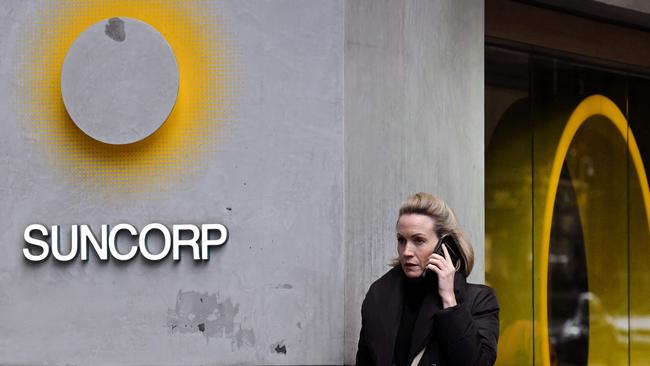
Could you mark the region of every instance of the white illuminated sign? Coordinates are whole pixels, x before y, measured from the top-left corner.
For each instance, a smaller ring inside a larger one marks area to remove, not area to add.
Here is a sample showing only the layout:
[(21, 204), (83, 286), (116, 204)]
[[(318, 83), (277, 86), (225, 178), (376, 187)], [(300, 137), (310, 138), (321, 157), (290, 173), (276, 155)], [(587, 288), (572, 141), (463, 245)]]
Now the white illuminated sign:
[[(68, 262), (74, 259), (79, 255), (81, 261), (88, 261), (89, 250), (94, 251), (100, 260), (106, 261), (111, 257), (119, 261), (127, 261), (132, 259), (140, 252), (145, 259), (152, 261), (159, 261), (166, 258), (171, 250), (173, 260), (180, 261), (180, 247), (185, 246), (191, 248), (193, 260), (209, 260), (209, 248), (222, 245), (228, 240), (228, 229), (222, 224), (203, 224), (200, 228), (191, 224), (185, 224), (173, 225), (171, 232), (165, 225), (158, 223), (147, 224), (139, 233), (135, 227), (125, 222), (111, 227), (102, 224), (99, 240), (87, 225), (71, 225), (71, 240), (70, 251), (66, 254), (61, 253), (61, 238), (59, 225), (52, 225), (50, 231), (46, 226), (39, 224), (31, 224), (24, 230), (24, 239), (26, 243), (23, 253), (27, 260), (37, 262), (47, 259), (50, 254), (58, 261)], [(158, 253), (152, 253), (147, 246), (147, 238), (149, 234), (156, 232), (163, 236), (163, 249)], [(120, 233), (129, 235), (132, 239), (129, 250), (125, 252), (119, 252), (117, 238)], [(50, 237), (50, 242), (33, 236), (35, 232), (44, 238)], [(190, 233), (190, 238), (182, 239), (180, 233)], [(217, 239), (210, 239), (210, 233), (218, 232)]]

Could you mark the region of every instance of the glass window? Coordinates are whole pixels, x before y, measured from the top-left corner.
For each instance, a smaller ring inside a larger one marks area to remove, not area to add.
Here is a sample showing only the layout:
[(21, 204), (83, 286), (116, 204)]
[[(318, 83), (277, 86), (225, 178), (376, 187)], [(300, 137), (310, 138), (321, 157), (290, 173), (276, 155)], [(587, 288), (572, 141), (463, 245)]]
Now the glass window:
[(650, 78), (534, 53), (488, 46), (485, 53), (486, 65), (485, 119), (486, 143), (486, 279), (496, 292), (502, 304), (498, 365), (650, 365), (650, 305), (643, 296), (650, 292), (650, 271), (645, 264), (650, 260), (650, 194), (646, 172), (650, 159)]

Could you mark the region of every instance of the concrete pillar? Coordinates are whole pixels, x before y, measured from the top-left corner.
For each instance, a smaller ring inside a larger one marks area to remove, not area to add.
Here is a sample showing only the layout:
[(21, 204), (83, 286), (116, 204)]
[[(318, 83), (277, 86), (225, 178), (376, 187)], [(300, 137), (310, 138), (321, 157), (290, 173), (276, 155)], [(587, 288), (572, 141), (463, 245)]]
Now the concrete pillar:
[(419, 191), (428, 191), (446, 200), (454, 210), (474, 246), (477, 260), (470, 281), (483, 282), (484, 188), (484, 148), (483, 1), (421, 1), (360, 0), (346, 2), (345, 11), (344, 99), (345, 181), (345, 320), (345, 363), (354, 363), (360, 324), (360, 306), (369, 285), (389, 269), (388, 262), (397, 255), (394, 228), (398, 205), (407, 195)]

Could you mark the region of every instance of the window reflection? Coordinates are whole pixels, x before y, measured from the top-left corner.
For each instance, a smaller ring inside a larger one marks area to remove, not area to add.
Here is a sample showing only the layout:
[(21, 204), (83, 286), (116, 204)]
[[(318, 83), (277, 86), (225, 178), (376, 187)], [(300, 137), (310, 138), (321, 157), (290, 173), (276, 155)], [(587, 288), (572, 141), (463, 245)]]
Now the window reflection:
[[(645, 297), (650, 291), (650, 208), (647, 201), (647, 173), (650, 160), (650, 77), (569, 62), (557, 58), (493, 47), (486, 47), (486, 279), (500, 297), (502, 307), (498, 365), (650, 365), (650, 304)], [(589, 116), (572, 137), (567, 151), (552, 205), (547, 205), (545, 194), (552, 183), (549, 174), (558, 136), (569, 117), (580, 103), (594, 95), (603, 96), (623, 117), (615, 124), (604, 115)], [(542, 238), (545, 205), (553, 209), (549, 239), (545, 247)], [(641, 169), (630, 157), (634, 148), (642, 160)]]
[(577, 205), (576, 196), (569, 170), (565, 165), (562, 171), (554, 208), (548, 268), (549, 276), (549, 328), (550, 344), (553, 349), (558, 365), (575, 366), (587, 365), (589, 337), (589, 302), (590, 295), (588, 290), (586, 261), (580, 216)]

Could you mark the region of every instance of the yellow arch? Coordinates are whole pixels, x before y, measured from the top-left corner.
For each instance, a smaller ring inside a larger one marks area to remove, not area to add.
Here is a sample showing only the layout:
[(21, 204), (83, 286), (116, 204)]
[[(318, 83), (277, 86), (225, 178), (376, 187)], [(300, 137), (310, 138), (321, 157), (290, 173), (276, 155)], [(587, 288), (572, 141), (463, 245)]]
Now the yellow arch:
[(562, 168), (569, 148), (578, 130), (590, 117), (600, 115), (606, 117), (615, 127), (623, 139), (628, 141), (627, 145), (633, 166), (637, 174), (642, 194), (648, 228), (650, 228), (650, 191), (646, 173), (638, 146), (632, 133), (628, 129), (627, 119), (613, 101), (603, 95), (594, 95), (585, 99), (578, 105), (569, 118), (565, 126), (554, 154), (545, 201), (542, 229), (540, 261), (542, 265), (538, 267), (540, 279), (539, 298), (540, 336), (541, 340), (542, 362), (543, 366), (550, 366), (548, 323), (548, 266), (552, 219), (556, 196)]

